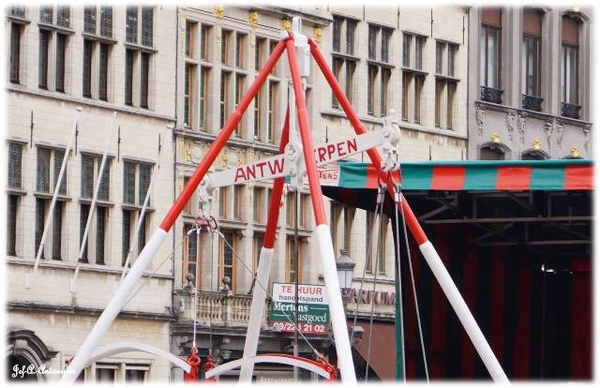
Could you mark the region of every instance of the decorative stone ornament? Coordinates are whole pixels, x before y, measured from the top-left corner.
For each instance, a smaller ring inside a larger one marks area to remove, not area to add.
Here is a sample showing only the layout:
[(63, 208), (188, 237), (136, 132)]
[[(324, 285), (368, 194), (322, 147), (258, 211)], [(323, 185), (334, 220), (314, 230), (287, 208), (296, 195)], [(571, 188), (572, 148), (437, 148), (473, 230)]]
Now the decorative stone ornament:
[(291, 21), (288, 19), (283, 19), (282, 22), (282, 29), (286, 31), (289, 31), (291, 28)]
[(320, 27), (315, 27), (314, 30), (314, 36), (313, 38), (316, 43), (320, 43), (322, 39), (322, 28)]
[(533, 143), (532, 144), (532, 148), (535, 150), (540, 150), (541, 148), (541, 144), (539, 140), (540, 139), (535, 139)]
[(579, 157), (579, 151), (577, 147), (576, 146), (572, 146), (570, 152), (572, 157), (577, 158)]
[(223, 18), (224, 12), (224, 7), (221, 5), (216, 5), (214, 11), (217, 18)]
[(491, 141), (494, 143), (500, 143), (500, 139), (501, 140), (499, 135), (495, 133), (491, 136)]
[(256, 27), (258, 23), (258, 12), (256, 11), (250, 11), (249, 14), (249, 23), (252, 27)]

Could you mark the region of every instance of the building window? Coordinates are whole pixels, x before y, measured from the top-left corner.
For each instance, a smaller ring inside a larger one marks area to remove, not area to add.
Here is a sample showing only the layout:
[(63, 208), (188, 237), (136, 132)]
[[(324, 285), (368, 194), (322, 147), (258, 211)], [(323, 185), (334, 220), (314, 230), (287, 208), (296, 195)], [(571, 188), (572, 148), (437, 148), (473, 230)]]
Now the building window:
[[(150, 367), (148, 364), (135, 364), (117, 363), (113, 364), (109, 363), (97, 363), (92, 367), (95, 372), (92, 376), (95, 378), (91, 381), (100, 382), (116, 383), (131, 382), (146, 382)], [(86, 372), (86, 377), (89, 375)]]
[[(332, 69), (334, 74), (345, 93), (351, 104), (353, 100), (354, 84), (354, 76), (359, 58), (355, 56), (355, 46), (357, 22), (356, 20), (333, 15), (333, 33), (332, 52), (333, 60)], [(339, 108), (339, 102), (336, 97), (332, 93), (332, 108)]]
[(436, 127), (451, 129), (455, 127), (454, 123), (456, 106), (456, 94), (458, 79), (454, 77), (455, 71), (456, 55), (458, 51), (458, 45), (452, 43), (441, 41), (436, 41), (436, 86), (435, 109), (435, 123)]
[(481, 147), (480, 152), (480, 160), (505, 160), (505, 153), (502, 148), (495, 144), (489, 144)]
[[(38, 147), (37, 152), (36, 183), (36, 191), (40, 193), (52, 193), (55, 189), (62, 164), (64, 156), (64, 152), (63, 150)], [(67, 173), (65, 169), (61, 186), (58, 192), (61, 194), (66, 195), (66, 187)]]
[(567, 117), (578, 119), (580, 107), (579, 102), (579, 84), (578, 80), (579, 76), (579, 31), (580, 23), (575, 19), (565, 15), (562, 18), (562, 60), (561, 83), (561, 115)]
[[(62, 240), (63, 218), (63, 213), (64, 205), (62, 201), (57, 201), (54, 206), (54, 213), (52, 221), (49, 225), (50, 230), (47, 232), (51, 237), (47, 244), (45, 244), (40, 256), (40, 258), (45, 258), (48, 252), (53, 259), (60, 260), (62, 253)], [(49, 216), (51, 202), (50, 198), (36, 197), (35, 230), (34, 236), (35, 240), (35, 254), (37, 258), (38, 249), (39, 250), (47, 216)]]
[(230, 196), (229, 187), (221, 186), (223, 187), (219, 187), (219, 217), (225, 219), (229, 218), (230, 211), (229, 210)]
[(293, 236), (288, 236), (286, 239), (286, 257), (285, 278), (287, 283), (296, 283), (294, 282), (302, 283), (302, 272), (301, 270), (303, 262), (302, 257), (303, 259), (305, 248), (305, 243), (298, 239), (297, 244), (297, 253), (295, 247), (295, 240)]
[[(80, 259), (86, 263), (88, 260), (88, 249), (93, 246), (93, 252), (91, 252), (95, 258), (94, 262), (101, 265), (105, 264), (105, 252), (109, 244), (107, 244), (107, 234), (109, 210), (108, 204), (98, 202), (89, 229), (84, 250), (84, 254)], [(102, 157), (94, 155), (82, 153), (81, 158), (82, 162), (81, 167), (81, 198), (89, 200), (93, 197), (95, 191), (99, 176)], [(97, 199), (100, 201), (109, 201), (110, 185), (110, 168), (111, 162), (110, 158), (106, 160), (102, 176), (100, 180)], [(85, 228), (90, 210), (90, 204), (83, 202), (80, 207), (80, 242), (83, 240)]]
[[(20, 197), (21, 193), (14, 193), (9, 191), (7, 202), (6, 247), (6, 253), (9, 255), (17, 255), (17, 230), (18, 216), (20, 201)], [(22, 180), (22, 173), (23, 165), (22, 161), (23, 153), (23, 145), (18, 143), (9, 142), (8, 147), (8, 171), (7, 188), (17, 191), (21, 191), (23, 183)]]
[[(276, 65), (272, 71), (267, 82), (267, 86), (261, 88), (259, 92), (254, 99), (253, 112), (254, 114), (252, 136), (255, 141), (267, 142), (271, 144), (275, 142), (275, 133), (277, 133), (277, 114), (281, 103), (279, 100), (279, 83), (281, 80), (278, 76), (278, 70)], [(257, 37), (255, 41), (256, 47), (254, 61), (255, 70), (258, 71), (263, 67), (266, 62), (268, 57), (278, 42), (267, 38)]]
[(352, 242), (351, 240), (355, 208), (337, 202), (331, 201), (330, 215), (331, 219), (330, 223), (331, 227), (332, 239), (335, 253), (341, 250), (345, 250), (350, 253), (351, 252)]
[(231, 291), (235, 293), (236, 291), (236, 268), (235, 261), (236, 263), (235, 252), (237, 251), (236, 244), (236, 237), (234, 232), (230, 230), (222, 230), (223, 237), (219, 241), (219, 281), (222, 281), (226, 275), (231, 281)]
[(201, 240), (202, 235), (197, 233), (199, 230), (195, 229), (192, 224), (185, 224), (183, 228), (183, 236), (184, 241), (183, 248), (183, 281), (187, 283), (187, 275), (191, 273), (194, 277), (197, 289), (201, 289), (201, 270), (199, 265), (200, 261), (199, 252), (200, 252)]
[(185, 48), (186, 57), (184, 87), (184, 126), (191, 128), (197, 128), (204, 131), (208, 130), (208, 118), (209, 80), (210, 64), (202, 64), (208, 60), (210, 26), (201, 25), (197, 22), (187, 20), (186, 25)]
[[(84, 39), (83, 60), (83, 88), (82, 93), (84, 97), (92, 98), (96, 98), (101, 100), (108, 101), (110, 93), (109, 86), (110, 63), (112, 47), (112, 44), (104, 43), (90, 39)], [(96, 87), (94, 90), (94, 79), (96, 82)]]
[[(40, 22), (47, 25), (40, 25), (39, 36), (38, 65), (38, 88), (48, 90), (54, 88), (54, 90), (61, 92), (65, 92), (65, 87), (66, 65), (67, 61), (66, 57), (70, 32), (46, 26), (54, 24), (54, 12), (53, 7), (49, 6), (40, 8)], [(56, 26), (63, 28), (70, 28), (70, 6), (57, 6), (56, 13)], [(50, 63), (53, 58), (54, 66)]]
[(22, 189), (22, 166), (23, 146), (20, 144), (11, 142), (8, 146), (9, 150), (8, 151), (9, 160), (8, 158), (8, 188), (17, 189)]
[(138, 6), (127, 6), (126, 11), (126, 42), (131, 43), (137, 43), (138, 39)]
[(254, 231), (253, 242), (253, 272), (256, 273), (260, 260), (260, 254), (264, 244), (264, 233)]
[[(102, 157), (94, 155), (82, 153), (81, 158), (82, 163), (81, 166), (81, 197), (89, 199), (93, 198), (95, 188), (96, 188)], [(110, 172), (111, 158), (107, 158), (104, 168), (97, 199), (105, 201), (109, 201), (110, 183)]]
[(95, 6), (85, 6), (84, 9), (84, 32), (87, 33), (92, 34), (96, 34), (96, 24), (97, 26), (96, 20), (97, 16), (96, 15), (97, 11)]
[(502, 11), (498, 8), (483, 8), (481, 14), (482, 20), (480, 34), (480, 66), (481, 88), (481, 100), (497, 103), (502, 103), (501, 76), (500, 68), (501, 58)]
[[(150, 105), (149, 101), (151, 58), (154, 51), (137, 46), (139, 45), (151, 48), (153, 44), (153, 18), (154, 16), (153, 7), (145, 6), (127, 6), (126, 40), (127, 44), (125, 66), (125, 103), (126, 105), (149, 109)], [(138, 22), (138, 16), (141, 12), (141, 23)], [(141, 35), (141, 41), (138, 39)]]
[(540, 97), (541, 91), (541, 42), (542, 20), (542, 13), (534, 9), (526, 8), (523, 12), (523, 33), (521, 73), (522, 75), (521, 83), (523, 108), (540, 111), (542, 100)]
[(266, 193), (267, 189), (263, 187), (255, 186), (253, 190), (253, 221), (257, 223), (266, 224), (266, 219), (268, 204), (266, 200)]
[(112, 38), (113, 34), (113, 10), (112, 6), (100, 6), (100, 35), (107, 38)]
[(393, 67), (389, 62), (389, 44), (392, 34), (392, 29), (370, 24), (369, 27), (369, 50), (368, 54), (369, 64), (368, 68), (367, 103), (367, 110), (368, 114), (376, 116), (386, 116), (389, 103), (388, 99), (389, 93), (389, 83)]
[(233, 185), (233, 218), (236, 220), (242, 220), (242, 212), (244, 201), (243, 195), (245, 187), (244, 185)]
[(422, 123), (422, 103), (425, 78), (427, 74), (423, 69), (423, 52), (426, 41), (426, 37), (409, 33), (403, 33), (402, 62), (402, 103), (401, 108), (402, 119), (409, 122)]
[(134, 162), (135, 161), (124, 161), (123, 186), (123, 202), (126, 204), (143, 206), (149, 187), (153, 167), (151, 164)]
[(20, 83), (21, 67), (21, 38), (24, 29), (23, 25), (16, 23), (12, 22), (10, 32), (10, 82), (18, 84)]

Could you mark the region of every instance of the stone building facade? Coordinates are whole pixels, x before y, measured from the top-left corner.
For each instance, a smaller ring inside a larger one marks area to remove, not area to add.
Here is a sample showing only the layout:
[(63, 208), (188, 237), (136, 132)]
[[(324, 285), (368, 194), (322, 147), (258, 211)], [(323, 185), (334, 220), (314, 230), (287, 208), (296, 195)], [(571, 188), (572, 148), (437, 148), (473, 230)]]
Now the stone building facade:
[[(8, 180), (4, 182), (7, 214), (5, 263), (7, 352), (10, 380), (12, 367), (43, 366), (54, 372), (20, 376), (30, 380), (59, 381), (59, 373), (79, 348), (118, 286), (130, 248), (134, 259), (172, 202), (172, 133), (166, 130), (173, 117), (175, 85), (175, 9), (166, 7), (68, 6), (32, 6), (7, 6), (4, 21), (6, 119), (3, 152)], [(170, 244), (164, 244), (142, 280), (143, 290), (134, 294), (98, 347), (126, 342), (151, 345), (163, 352), (169, 351), (169, 324), (171, 319), (172, 265)], [(82, 377), (86, 381), (169, 381), (170, 364), (161, 357), (142, 351), (131, 351), (108, 356), (89, 366)], [(53, 196), (69, 140), (72, 139), (61, 186), (55, 202)], [(150, 195), (137, 239), (133, 238), (148, 190)], [(83, 251), (81, 241), (91, 212), (87, 240)], [(105, 149), (107, 154), (100, 182), (98, 178)], [(76, 108), (81, 108), (75, 134)], [(36, 258), (40, 244), (43, 248), (37, 264)]]
[(468, 151), (469, 159), (537, 159), (592, 158), (591, 136), (593, 111), (592, 88), (592, 59), (593, 52), (591, 10), (579, 7), (504, 7), (492, 8), (477, 6), (469, 10), (469, 23), (472, 27), (469, 38), (472, 53), (469, 60), (469, 144)]

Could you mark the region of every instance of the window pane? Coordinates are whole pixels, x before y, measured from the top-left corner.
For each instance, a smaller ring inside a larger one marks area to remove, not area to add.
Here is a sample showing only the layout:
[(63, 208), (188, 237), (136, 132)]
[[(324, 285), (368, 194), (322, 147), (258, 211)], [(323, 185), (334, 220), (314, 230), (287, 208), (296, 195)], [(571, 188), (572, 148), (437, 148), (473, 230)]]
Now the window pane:
[(98, 98), (102, 100), (107, 101), (108, 91), (108, 68), (109, 54), (110, 46), (106, 44), (100, 44), (100, 58), (98, 76)]
[(86, 198), (92, 198), (93, 194), (94, 176), (94, 160), (92, 156), (86, 155), (82, 155), (81, 178), (81, 197)]
[(443, 62), (444, 56), (445, 44), (440, 42), (436, 42), (436, 73), (439, 74), (443, 74)]
[(8, 174), (8, 187), (12, 188), (21, 189), (22, 187), (22, 145), (14, 143), (10, 143), (9, 146)]
[(332, 45), (332, 50), (335, 52), (340, 52), (341, 50), (341, 32), (342, 22), (341, 18), (334, 16), (333, 19), (333, 29), (332, 34), (333, 38)]
[(134, 59), (135, 51), (127, 49), (126, 51), (125, 66), (125, 105), (133, 105), (133, 79), (134, 63)]
[[(100, 182), (100, 187), (98, 197), (98, 199), (105, 200), (109, 200), (110, 184), (110, 161), (108, 158), (105, 163), (104, 170), (103, 168), (102, 178)], [(100, 160), (98, 163), (98, 171), (101, 165)]]
[(373, 26), (369, 26), (368, 47), (368, 58), (371, 59), (375, 60), (376, 59), (377, 37), (378, 29), (380, 28)]
[(96, 33), (96, 7), (94, 6), (85, 6), (84, 11), (84, 32), (94, 34)]
[(346, 53), (350, 55), (354, 55), (355, 49), (354, 51), (355, 34), (357, 23), (356, 21), (350, 20), (346, 20), (346, 25), (347, 29), (346, 34)]
[(123, 209), (122, 222), (122, 266), (125, 265), (130, 248), (130, 242), (131, 238), (132, 226), (134, 223), (132, 217), (134, 213), (133, 211)]
[(56, 91), (65, 92), (65, 72), (66, 50), (67, 35), (57, 33), (56, 36), (57, 41), (56, 44), (56, 86), (55, 84)]
[(405, 34), (403, 37), (403, 66), (408, 67), (410, 67), (410, 53), (412, 36), (410, 35)]
[(50, 150), (43, 148), (38, 148), (37, 153), (36, 191), (41, 192), (51, 192), (50, 175)]
[(149, 188), (151, 177), (152, 170), (152, 166), (147, 164), (139, 164), (139, 191), (138, 204), (143, 205), (147, 193)]
[(138, 19), (138, 6), (127, 6), (126, 23), (126, 41), (132, 43), (137, 43)]
[(423, 53), (424, 38), (419, 36), (415, 38), (415, 68), (418, 69), (422, 69), (423, 67), (423, 57), (422, 53)]
[(40, 9), (40, 22), (44, 23), (53, 24), (53, 7), (51, 6), (41, 6)]
[(112, 27), (113, 19), (113, 10), (111, 6), (101, 6), (100, 29), (100, 35), (108, 38), (112, 38), (112, 34), (113, 26)]
[(135, 170), (136, 166), (135, 163), (124, 161), (123, 188), (123, 202), (129, 204), (135, 204)]
[[(35, 229), (35, 250), (34, 254), (37, 256), (41, 241), (43, 233), (45, 222), (46, 200), (38, 198), (36, 200)], [(44, 258), (44, 252), (42, 251), (40, 258)]]
[(57, 24), (62, 27), (69, 28), (70, 28), (70, 7), (68, 6), (58, 6), (57, 9)]
[(83, 66), (83, 70), (82, 79), (83, 77), (82, 93), (84, 97), (91, 97), (91, 82), (92, 60), (92, 55), (93, 45), (92, 41), (88, 40), (84, 40)]
[(46, 30), (40, 30), (39, 39), (38, 76), (38, 84), (40, 88), (47, 89), (48, 86), (47, 82), (48, 78), (48, 64), (49, 48), (50, 32)]
[(142, 45), (151, 47), (153, 44), (153, 7), (146, 6), (142, 8)]
[[(63, 160), (65, 155), (65, 151), (61, 150), (55, 150), (54, 153), (53, 169), (53, 173), (54, 183), (53, 188), (55, 188), (58, 181), (58, 178), (60, 174), (60, 170), (62, 166)], [(67, 191), (67, 165), (65, 165), (65, 170), (63, 174), (61, 185), (59, 191), (60, 194), (66, 195)]]
[(96, 212), (96, 240), (95, 238), (96, 257), (95, 264), (105, 265), (105, 236), (106, 228), (107, 212), (107, 208), (101, 207), (97, 207)]
[(150, 54), (146, 53), (141, 53), (141, 62), (140, 85), (140, 107), (148, 109), (149, 107), (149, 82), (150, 60)]
[(54, 212), (52, 234), (52, 259), (61, 259), (61, 253), (62, 225), (63, 203), (57, 202), (55, 205)]
[(9, 195), (7, 201), (7, 208), (6, 239), (6, 254), (11, 255), (16, 255), (16, 239), (17, 219), (17, 215), (19, 200), (19, 196), (15, 195)]
[(19, 83), (20, 77), (20, 45), (22, 28), (19, 24), (11, 23), (10, 60), (10, 81), (13, 83)]

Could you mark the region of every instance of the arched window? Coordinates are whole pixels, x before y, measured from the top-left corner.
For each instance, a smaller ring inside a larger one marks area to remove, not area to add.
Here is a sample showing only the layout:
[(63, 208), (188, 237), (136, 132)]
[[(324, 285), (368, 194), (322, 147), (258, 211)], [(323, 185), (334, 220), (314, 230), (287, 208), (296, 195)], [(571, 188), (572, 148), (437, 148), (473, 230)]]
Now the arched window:
[(581, 107), (579, 103), (579, 84), (580, 62), (580, 21), (568, 13), (562, 17), (562, 49), (561, 53), (562, 59), (561, 82), (561, 115), (567, 117), (579, 119), (579, 112)]
[(41, 381), (46, 381), (46, 375), (42, 373), (31, 373), (39, 370), (41, 366), (54, 357), (59, 352), (50, 350), (39, 337), (37, 337), (33, 331), (27, 330), (13, 330), (8, 333), (7, 343), (8, 347), (6, 354), (7, 358), (7, 375), (6, 377), (8, 381), (36, 382)]
[(521, 156), (522, 161), (523, 160), (543, 160), (550, 159), (550, 156), (545, 152), (541, 150), (535, 149), (530, 149), (524, 150)]
[(507, 159), (507, 155), (509, 155), (510, 149), (505, 145), (501, 143), (492, 142), (488, 142), (480, 145), (480, 151), (479, 160), (503, 160)]

